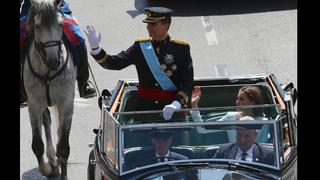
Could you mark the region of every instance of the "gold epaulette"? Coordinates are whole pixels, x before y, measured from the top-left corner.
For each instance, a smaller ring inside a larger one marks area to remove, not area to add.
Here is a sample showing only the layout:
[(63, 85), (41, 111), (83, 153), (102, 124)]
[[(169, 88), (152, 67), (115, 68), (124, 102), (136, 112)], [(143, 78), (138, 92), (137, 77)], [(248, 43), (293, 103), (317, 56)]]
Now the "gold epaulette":
[(150, 37), (143, 37), (145, 38), (140, 38), (136, 39), (136, 42), (151, 41), (153, 39)]
[(178, 97), (178, 95), (182, 97), (181, 99), (180, 97), (180, 103), (183, 105), (187, 103), (188, 101), (188, 96), (185, 92), (181, 91), (180, 90), (177, 94)]
[(188, 43), (186, 41), (178, 39), (172, 38), (170, 40), (171, 42), (183, 45), (188, 45)]

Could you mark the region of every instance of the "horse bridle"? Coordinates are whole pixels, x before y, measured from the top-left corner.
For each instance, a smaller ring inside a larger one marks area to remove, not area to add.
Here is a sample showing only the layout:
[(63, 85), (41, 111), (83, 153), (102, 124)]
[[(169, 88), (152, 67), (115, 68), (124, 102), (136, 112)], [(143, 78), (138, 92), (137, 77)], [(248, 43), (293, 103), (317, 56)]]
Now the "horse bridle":
[(62, 38), (58, 41), (48, 41), (44, 43), (42, 43), (39, 39), (39, 42), (35, 41), (34, 40), (35, 47), (40, 53), (42, 59), (45, 65), (46, 63), (47, 65), (46, 57), (47, 59), (47, 53), (45, 49), (46, 48), (55, 46), (59, 46), (59, 53), (60, 55), (61, 51)]
[[(54, 75), (50, 76), (49, 77), (50, 70), (50, 68), (45, 76), (41, 75), (35, 71), (31, 64), (29, 54), (29, 48), (27, 45), (27, 59), (30, 71), (39, 79), (42, 80), (46, 87), (46, 93), (48, 105), (51, 106), (51, 100), (49, 96), (49, 87), (50, 81), (60, 74), (65, 68), (67, 66), (69, 58), (69, 52), (66, 47), (66, 52), (67, 54), (65, 63), (62, 66)], [(46, 57), (46, 53), (45, 48), (55, 46), (59, 46), (59, 55), (61, 52), (61, 46), (63, 42), (62, 38), (63, 36), (62, 34), (61, 39), (62, 40), (56, 41), (48, 41), (44, 43), (40, 42), (42, 41), (37, 42), (34, 39), (35, 49), (37, 49), (38, 50), (41, 56), (42, 61), (47, 65)]]

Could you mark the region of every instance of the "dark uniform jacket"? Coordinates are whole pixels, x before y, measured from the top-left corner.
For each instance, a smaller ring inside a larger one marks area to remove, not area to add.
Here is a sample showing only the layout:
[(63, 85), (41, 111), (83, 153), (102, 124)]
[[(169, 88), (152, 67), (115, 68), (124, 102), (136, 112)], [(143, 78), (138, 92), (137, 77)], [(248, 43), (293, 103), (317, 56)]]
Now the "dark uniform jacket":
[[(125, 159), (126, 163), (124, 165), (124, 170), (126, 171), (134, 169), (138, 167), (142, 167), (148, 165), (155, 164), (159, 163), (159, 158), (156, 157), (156, 154), (154, 149), (149, 150), (151, 151), (143, 152), (143, 154), (135, 156), (134, 159), (126, 159), (128, 157), (125, 157)], [(173, 173), (162, 178), (164, 180), (170, 180), (185, 179), (189, 179), (185, 176), (187, 175), (183, 172), (179, 172), (181, 173)], [(189, 158), (183, 155), (170, 151), (168, 156), (167, 161), (182, 160), (184, 160), (189, 159)]]
[[(103, 50), (98, 54), (93, 56), (102, 67), (112, 70), (119, 70), (135, 64), (138, 76), (140, 88), (144, 89), (143, 94), (155, 96), (151, 98), (150, 97), (138, 96), (137, 110), (155, 110), (162, 109), (165, 105), (169, 104), (174, 100), (179, 101), (183, 107), (190, 98), (193, 88), (193, 83), (194, 75), (191, 55), (190, 54), (190, 46), (186, 42), (172, 38), (169, 35), (164, 41), (156, 42), (149, 37), (145, 38), (137, 39), (134, 44), (125, 51), (123, 51), (116, 55), (109, 55)], [(139, 43), (143, 41), (151, 41), (156, 54), (158, 57), (161, 68), (175, 85), (177, 89), (176, 93), (172, 99), (162, 99), (158, 97), (154, 90), (161, 90), (160, 86), (154, 77), (145, 59)]]
[[(258, 145), (260, 144), (255, 143), (254, 145), (253, 152), (253, 160), (254, 162), (258, 162), (270, 165), (274, 165), (275, 161), (274, 160), (274, 153), (271, 149)], [(229, 144), (222, 145), (217, 151), (214, 157), (213, 158), (233, 159), (236, 159), (237, 147), (236, 143), (227, 143)]]
[[(146, 151), (146, 153), (138, 157), (135, 158), (137, 158), (136, 163), (136, 167), (144, 166), (152, 164), (155, 164), (159, 162), (156, 156), (155, 151), (151, 152), (151, 150), (148, 154)], [(184, 160), (189, 158), (185, 156), (171, 151), (169, 152), (168, 161), (179, 160)]]

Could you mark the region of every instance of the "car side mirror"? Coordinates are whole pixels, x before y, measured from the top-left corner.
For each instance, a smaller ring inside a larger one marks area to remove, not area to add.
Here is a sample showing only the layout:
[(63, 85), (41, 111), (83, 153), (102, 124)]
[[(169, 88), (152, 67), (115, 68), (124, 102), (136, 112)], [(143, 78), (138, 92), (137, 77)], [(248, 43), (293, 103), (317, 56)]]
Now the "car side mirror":
[(283, 91), (287, 91), (294, 88), (294, 84), (291, 82), (286, 85), (285, 86), (284, 84)]
[(106, 107), (107, 106), (108, 111), (109, 109), (109, 105), (110, 107), (109, 100), (112, 95), (108, 89), (104, 89), (101, 94), (101, 95), (98, 99), (98, 104), (101, 111), (102, 107), (102, 105), (103, 103)]
[(283, 91), (286, 92), (291, 91), (293, 105), (295, 105), (297, 98), (297, 89), (295, 88), (293, 83), (291, 82), (287, 84), (288, 85), (283, 86)]

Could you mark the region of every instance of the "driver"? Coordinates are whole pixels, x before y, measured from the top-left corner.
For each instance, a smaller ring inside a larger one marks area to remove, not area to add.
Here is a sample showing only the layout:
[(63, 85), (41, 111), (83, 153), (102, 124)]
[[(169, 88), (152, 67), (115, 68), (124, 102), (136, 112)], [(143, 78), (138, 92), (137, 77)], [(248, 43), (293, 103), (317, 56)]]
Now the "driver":
[(173, 132), (164, 130), (159, 130), (161, 131), (156, 131), (151, 133), (151, 140), (153, 147), (154, 147), (152, 151), (147, 153), (142, 154), (140, 157), (137, 157), (137, 166), (143, 166), (156, 163), (169, 161), (178, 160), (182, 160), (187, 159), (189, 158), (185, 156), (169, 150), (170, 147), (172, 143), (173, 137)]

